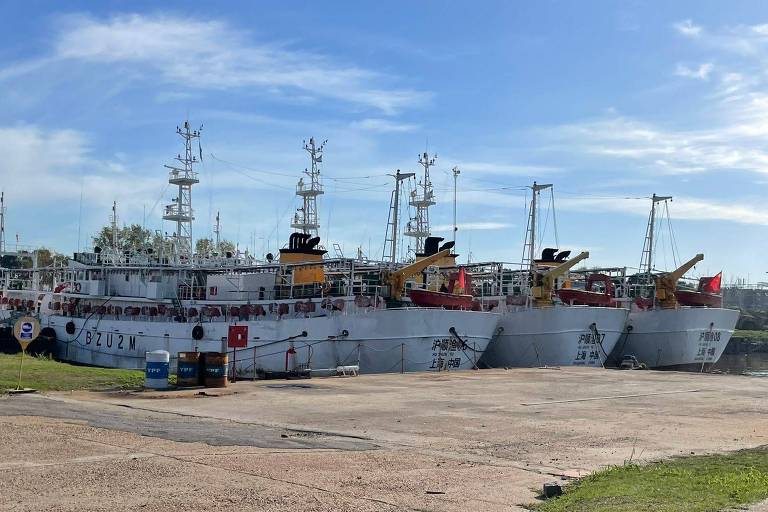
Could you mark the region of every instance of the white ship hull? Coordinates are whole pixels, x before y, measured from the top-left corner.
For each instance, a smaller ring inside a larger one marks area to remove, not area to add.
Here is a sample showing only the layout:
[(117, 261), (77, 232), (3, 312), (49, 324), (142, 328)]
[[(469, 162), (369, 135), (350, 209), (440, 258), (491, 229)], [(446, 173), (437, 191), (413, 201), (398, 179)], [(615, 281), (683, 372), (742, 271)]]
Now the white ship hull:
[[(43, 317), (43, 325), (55, 329), (61, 358), (73, 362), (104, 367), (144, 369), (146, 351), (165, 350), (171, 354), (173, 368), (178, 352), (228, 351), (230, 362), (236, 360), (237, 376), (252, 377), (262, 372), (283, 372), (287, 370), (308, 369), (320, 373), (334, 373), (338, 366), (358, 365), (361, 373), (372, 373), (457, 370), (474, 368), (497, 329), (499, 314), (412, 308), (399, 309), (379, 309), (353, 314), (338, 313), (308, 318), (261, 319), (248, 321), (188, 323), (165, 321), (145, 321), (94, 316), (83, 318), (52, 315)], [(229, 325), (248, 326), (248, 346), (235, 352), (226, 348)], [(197, 325), (203, 326), (204, 334), (200, 340), (192, 339), (192, 329)], [(67, 334), (65, 325), (70, 322), (74, 323), (74, 334)]]
[(677, 309), (660, 309), (632, 311), (629, 316), (628, 329), (625, 342), (619, 347), (621, 355), (633, 355), (641, 362), (653, 368), (693, 365), (714, 364), (719, 360), (733, 333), (740, 311), (728, 309), (695, 307), (682, 307)]
[(620, 337), (627, 322), (628, 309), (579, 306), (556, 306), (544, 308), (524, 308), (508, 311), (502, 315), (500, 323), (501, 333), (492, 340), (481, 362), (484, 366), (495, 367), (588, 366), (603, 366)]

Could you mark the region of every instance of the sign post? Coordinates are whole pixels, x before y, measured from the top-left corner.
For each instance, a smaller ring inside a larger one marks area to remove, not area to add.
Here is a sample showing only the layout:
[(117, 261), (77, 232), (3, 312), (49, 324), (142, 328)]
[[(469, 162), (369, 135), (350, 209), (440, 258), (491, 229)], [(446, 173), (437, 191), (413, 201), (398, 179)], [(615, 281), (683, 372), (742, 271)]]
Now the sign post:
[(36, 318), (25, 316), (18, 319), (14, 326), (14, 335), (22, 349), (20, 361), (18, 380), (16, 391), (22, 391), (21, 382), (24, 358), (27, 347), (40, 335), (40, 326), (39, 322)]
[(248, 330), (248, 325), (230, 325), (228, 331), (228, 338), (227, 336), (228, 347), (233, 349), (233, 361), (232, 382), (235, 382), (237, 378), (236, 372), (237, 356), (236, 352), (237, 348), (247, 348)]

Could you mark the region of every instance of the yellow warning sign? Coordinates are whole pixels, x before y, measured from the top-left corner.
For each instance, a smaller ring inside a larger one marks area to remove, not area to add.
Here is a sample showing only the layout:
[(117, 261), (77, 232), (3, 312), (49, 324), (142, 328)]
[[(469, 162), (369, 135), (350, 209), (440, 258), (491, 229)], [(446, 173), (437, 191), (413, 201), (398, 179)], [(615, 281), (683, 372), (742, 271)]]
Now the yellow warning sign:
[(40, 322), (35, 318), (27, 316), (18, 319), (14, 326), (14, 335), (18, 342), (21, 346), (23, 351), (27, 350), (28, 345), (37, 338), (40, 332)]

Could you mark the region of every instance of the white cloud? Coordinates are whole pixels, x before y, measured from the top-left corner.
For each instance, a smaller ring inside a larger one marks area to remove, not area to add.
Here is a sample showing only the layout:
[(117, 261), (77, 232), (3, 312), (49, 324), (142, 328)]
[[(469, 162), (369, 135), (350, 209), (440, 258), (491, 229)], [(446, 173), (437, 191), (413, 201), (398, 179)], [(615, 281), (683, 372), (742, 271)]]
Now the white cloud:
[[(508, 229), (514, 227), (514, 224), (498, 222), (467, 222), (465, 223), (458, 223), (457, 228), (458, 226), (459, 231), (484, 230), (495, 230)], [(441, 225), (436, 225), (432, 227), (433, 231), (453, 231), (453, 224), (443, 224)]]
[(678, 32), (689, 37), (704, 47), (715, 50), (725, 51), (743, 56), (752, 56), (764, 59), (765, 51), (768, 46), (768, 24), (724, 26), (718, 29), (705, 32), (702, 27), (694, 25), (688, 20), (674, 25)]
[(107, 20), (83, 16), (66, 17), (55, 44), (55, 58), (102, 65), (127, 64), (146, 68), (145, 79), (162, 80), (177, 87), (216, 89), (253, 88), (256, 92), (327, 98), (363, 105), (388, 114), (429, 101), (430, 95), (426, 92), (388, 86), (394, 78), (368, 69), (336, 62), (321, 54), (293, 49), (285, 45), (254, 43), (245, 33), (222, 21), (205, 21), (165, 15), (146, 16), (134, 14), (113, 17)]
[(86, 191), (89, 206), (107, 209), (115, 198), (125, 202), (125, 207), (141, 210), (141, 200), (136, 204), (136, 199), (148, 199), (156, 195), (160, 181), (129, 174), (123, 164), (117, 161), (101, 161), (92, 156), (88, 139), (83, 133), (72, 130), (45, 130), (35, 126), (23, 125), (10, 127), (0, 127), (0, 152), (5, 155), (3, 164), (0, 168), (0, 179), (8, 201), (17, 204), (54, 206), (79, 201), (81, 180)]
[[(725, 221), (755, 225), (768, 225), (768, 212), (759, 204), (742, 204), (724, 203), (709, 199), (686, 197), (674, 197), (670, 208), (670, 213), (673, 219), (701, 221)], [(650, 199), (632, 199), (601, 197), (582, 197), (574, 198), (558, 198), (557, 205), (559, 210), (574, 211), (609, 212), (647, 216), (650, 208)]]
[(417, 130), (420, 126), (413, 124), (394, 122), (386, 119), (372, 118), (368, 118), (351, 123), (350, 128), (362, 130), (377, 133), (410, 132)]
[(674, 24), (674, 28), (683, 35), (690, 37), (699, 37), (704, 29), (700, 26), (694, 24), (691, 19), (687, 19), (681, 21)]
[(502, 162), (464, 161), (463, 160), (449, 157), (445, 157), (441, 159), (446, 162), (452, 162), (451, 166), (456, 166), (463, 172), (479, 174), (501, 174), (531, 176), (554, 173), (562, 171), (561, 168), (550, 166), (532, 165), (528, 165), (520, 163)]
[[(611, 160), (623, 161), (627, 172), (636, 172), (637, 168), (659, 174), (684, 174), (722, 170), (740, 170), (768, 174), (768, 155), (759, 136), (768, 132), (768, 96), (754, 96), (745, 103), (739, 102), (735, 105), (729, 105), (723, 123), (711, 127), (693, 130), (685, 130), (663, 127), (624, 116), (615, 116), (541, 129), (541, 137), (550, 143), (549, 148), (563, 151), (576, 152), (601, 158), (607, 162)], [(635, 167), (627, 167), (626, 162), (633, 162)]]
[(675, 75), (688, 78), (692, 78), (706, 81), (709, 80), (709, 76), (714, 69), (714, 65), (710, 62), (699, 65), (696, 69), (680, 64), (678, 64), (675, 71)]

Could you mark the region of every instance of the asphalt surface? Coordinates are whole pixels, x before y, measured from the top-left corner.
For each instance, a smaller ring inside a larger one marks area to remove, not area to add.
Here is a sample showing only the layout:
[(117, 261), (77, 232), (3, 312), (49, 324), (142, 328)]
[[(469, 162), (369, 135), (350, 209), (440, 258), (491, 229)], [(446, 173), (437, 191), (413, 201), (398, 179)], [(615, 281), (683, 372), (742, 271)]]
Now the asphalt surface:
[(0, 397), (0, 511), (149, 510), (307, 510), (314, 511), (347, 510), (522, 510), (522, 505), (532, 502), (544, 482), (567, 480), (616, 463), (653, 460), (676, 455), (731, 450), (768, 444), (768, 379), (739, 376), (565, 368), (553, 369), (467, 371), (437, 374), (382, 375), (289, 382), (240, 382), (224, 390), (134, 393), (64, 393)]

